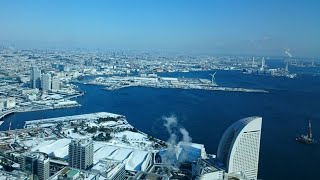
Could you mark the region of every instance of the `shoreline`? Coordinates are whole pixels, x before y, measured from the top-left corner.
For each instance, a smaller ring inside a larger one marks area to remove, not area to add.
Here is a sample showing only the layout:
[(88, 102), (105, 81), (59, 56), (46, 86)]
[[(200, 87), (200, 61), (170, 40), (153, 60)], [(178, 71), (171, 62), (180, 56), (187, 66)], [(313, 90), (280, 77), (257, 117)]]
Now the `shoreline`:
[[(3, 113), (5, 114), (0, 115), (0, 122), (3, 122), (3, 118), (4, 118), (9, 115), (11, 114), (18, 113), (30, 112), (41, 111), (52, 110), (59, 109), (72, 108), (79, 107), (83, 106), (80, 104), (76, 104), (78, 105), (74, 105), (65, 107), (55, 107), (57, 108), (53, 107), (42, 108), (36, 109), (20, 110), (11, 110), (8, 112)], [(1, 127), (1, 123), (0, 125)]]
[[(253, 93), (269, 93), (269, 91), (261, 89), (253, 89), (241, 88), (225, 87), (221, 87), (203, 88), (192, 88), (174, 87), (170, 87), (152, 86), (147, 86), (134, 85), (130, 86), (125, 86), (117, 88), (112, 88), (106, 87), (102, 89), (113, 91), (126, 88), (135, 87), (140, 87), (153, 88), (158, 89), (156, 88), (163, 89), (176, 89), (193, 90), (198, 90), (213, 91), (217, 91), (232, 92), (236, 92)], [(106, 85), (100, 84), (87, 84), (90, 85), (101, 85), (105, 86)]]
[(95, 83), (91, 82), (89, 83), (82, 83), (85, 85), (95, 85), (104, 86), (104, 88), (102, 89), (106, 90), (113, 91), (126, 88), (135, 87), (140, 87), (153, 88), (158, 89), (156, 88), (163, 89), (179, 89), (192, 90), (196, 90), (215, 91), (234, 92), (255, 93), (269, 93), (269, 91), (262, 89), (251, 89), (247, 88), (231, 87), (226, 87), (218, 86), (205, 88), (201, 88), (183, 87), (179, 87), (161, 86), (157, 86), (139, 85), (129, 85), (118, 87), (111, 87), (106, 85), (108, 84), (100, 83)]
[[(64, 106), (60, 106), (54, 107), (55, 104), (54, 104), (51, 106), (44, 107), (40, 108), (35, 108), (33, 109), (32, 107), (23, 109), (22, 107), (15, 109), (15, 108), (0, 112), (0, 126), (2, 125), (3, 121), (4, 118), (9, 115), (15, 113), (31, 112), (38, 111), (52, 110), (59, 109), (72, 108), (77, 107), (81, 107), (82, 105), (77, 102), (77, 104), (71, 104)], [(68, 100), (79, 97), (84, 95), (84, 92), (82, 92), (82, 93), (74, 95), (64, 98), (62, 99), (67, 100)]]

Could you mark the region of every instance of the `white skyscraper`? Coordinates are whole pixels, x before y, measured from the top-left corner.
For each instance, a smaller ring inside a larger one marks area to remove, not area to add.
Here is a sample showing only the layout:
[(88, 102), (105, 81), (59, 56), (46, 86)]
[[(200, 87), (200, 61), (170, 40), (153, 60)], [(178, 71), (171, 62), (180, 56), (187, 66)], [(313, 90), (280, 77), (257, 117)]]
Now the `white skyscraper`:
[(255, 59), (254, 56), (253, 58), (252, 56), (252, 68), (254, 67), (255, 61), (254, 63)]
[(41, 70), (38, 69), (34, 67), (32, 67), (30, 71), (30, 82), (31, 88), (36, 88), (40, 89), (41, 87)]
[(224, 133), (219, 144), (217, 156), (218, 160), (224, 164), (228, 173), (242, 173), (250, 180), (257, 180), (259, 158), (262, 118), (260, 117), (249, 117), (240, 120), (231, 125)]
[(69, 166), (76, 168), (85, 170), (92, 166), (93, 164), (93, 143), (92, 139), (79, 139), (77, 140), (72, 140), (70, 144), (69, 145)]
[(262, 72), (265, 68), (265, 60), (263, 56), (261, 63), (261, 67), (260, 69)]
[(60, 81), (59, 77), (55, 76), (53, 76), (52, 79), (52, 90), (59, 90), (60, 88)]
[(42, 86), (42, 90), (51, 90), (51, 74), (43, 74), (42, 77), (42, 84), (41, 82)]

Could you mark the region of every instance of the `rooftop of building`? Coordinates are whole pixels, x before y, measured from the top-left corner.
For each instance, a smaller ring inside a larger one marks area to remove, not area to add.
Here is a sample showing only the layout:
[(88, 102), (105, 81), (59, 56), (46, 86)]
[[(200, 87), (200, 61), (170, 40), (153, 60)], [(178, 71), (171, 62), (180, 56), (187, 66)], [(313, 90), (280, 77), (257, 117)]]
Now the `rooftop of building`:
[(85, 146), (91, 144), (89, 143), (93, 143), (93, 140), (90, 138), (87, 138), (83, 139), (74, 139), (70, 142), (72, 143), (76, 143), (82, 146)]
[[(68, 167), (65, 167), (49, 178), (49, 180), (58, 180), (62, 178), (70, 178), (76, 180), (91, 180), (97, 178), (97, 174), (96, 174), (86, 171), (81, 170)], [(76, 176), (78, 177), (75, 177)]]
[(79, 171), (74, 169), (71, 169), (71, 170), (67, 172), (67, 176), (70, 177), (72, 177), (79, 173)]
[(105, 178), (111, 178), (115, 175), (123, 168), (124, 168), (125, 164), (121, 162), (108, 160), (106, 159), (102, 159), (90, 170), (93, 172), (94, 172), (98, 173)]
[(42, 161), (50, 159), (49, 158), (49, 157), (46, 153), (38, 152), (26, 152), (24, 155), (28, 157), (34, 158)]
[(213, 172), (219, 171), (223, 171), (222, 166), (221, 168), (222, 164), (217, 161), (217, 159), (213, 158), (209, 158), (207, 159), (200, 159), (198, 160), (198, 164), (202, 166), (203, 168), (207, 168), (208, 171)]

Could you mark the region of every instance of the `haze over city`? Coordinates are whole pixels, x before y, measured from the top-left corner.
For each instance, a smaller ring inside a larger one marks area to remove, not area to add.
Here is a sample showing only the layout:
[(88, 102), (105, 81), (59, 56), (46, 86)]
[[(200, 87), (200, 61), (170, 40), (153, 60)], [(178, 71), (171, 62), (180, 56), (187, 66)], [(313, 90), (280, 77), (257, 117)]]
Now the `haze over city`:
[(34, 0), (30, 1), (0, 1), (0, 42), (7, 44), (13, 44), (17, 47), (32, 48), (46, 48), (50, 47), (65, 48), (81, 48), (124, 49), (150, 51), (183, 52), (205, 54), (248, 55), (283, 56), (285, 49), (290, 49), (296, 57), (320, 57), (320, 25), (319, 21), (320, 17), (318, 10), (320, 2), (315, 0), (307, 1), (274, 0), (268, 1), (255, 1), (251, 0), (237, 1), (214, 1), (171, 0), (153, 1), (143, 0), (133, 1), (129, 0), (109, 1), (41, 1)]

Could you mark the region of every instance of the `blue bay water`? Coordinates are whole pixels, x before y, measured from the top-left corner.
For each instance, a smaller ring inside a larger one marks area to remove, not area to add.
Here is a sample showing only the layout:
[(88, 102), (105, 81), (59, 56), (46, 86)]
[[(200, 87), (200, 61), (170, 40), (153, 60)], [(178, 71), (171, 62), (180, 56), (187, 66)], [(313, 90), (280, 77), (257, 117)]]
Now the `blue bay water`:
[[(208, 153), (215, 154), (220, 139), (225, 129), (235, 121), (245, 117), (257, 115), (263, 117), (263, 121), (259, 170), (259, 178), (264, 179), (313, 179), (317, 177), (314, 172), (317, 172), (320, 159), (320, 145), (308, 146), (299, 144), (294, 140), (297, 135), (306, 132), (308, 120), (312, 118), (314, 135), (319, 141), (320, 137), (320, 77), (302, 76), (296, 79), (290, 79), (278, 77), (269, 77), (245, 75), (237, 71), (218, 71), (216, 77), (218, 84), (224, 86), (268, 89), (271, 93), (250, 93), (194, 90), (172, 89), (162, 89), (135, 87), (111, 91), (103, 90), (101, 86), (78, 84), (81, 89), (87, 92), (84, 96), (76, 99), (83, 107), (34, 112), (17, 113), (6, 118), (1, 130), (6, 129), (11, 120), (13, 128), (21, 128), (25, 120), (29, 120), (78, 114), (105, 111), (125, 115), (130, 123), (137, 128), (165, 141), (168, 137), (161, 119), (163, 116), (176, 115), (179, 121), (179, 125), (185, 127), (189, 132), (194, 142), (204, 144)], [(191, 72), (189, 73), (165, 73), (161, 75), (177, 77), (185, 77), (210, 78), (209, 72)]]

